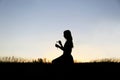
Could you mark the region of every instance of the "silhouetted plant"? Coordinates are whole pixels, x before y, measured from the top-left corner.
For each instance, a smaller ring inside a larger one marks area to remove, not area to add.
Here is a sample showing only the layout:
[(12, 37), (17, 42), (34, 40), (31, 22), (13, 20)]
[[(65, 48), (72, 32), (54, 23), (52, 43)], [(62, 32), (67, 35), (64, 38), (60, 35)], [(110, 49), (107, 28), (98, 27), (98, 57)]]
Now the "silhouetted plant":
[(32, 61), (34, 63), (43, 63), (43, 59), (41, 58), (39, 58)]
[(0, 62), (5, 62), (14, 63), (12, 62), (18, 63), (22, 63), (27, 62), (27, 59), (22, 58), (18, 58), (13, 56), (11, 57), (0, 57)]
[(90, 61), (91, 62), (103, 62), (112, 63), (110, 62), (120, 63), (120, 59), (116, 58), (106, 58), (102, 59), (98, 59)]
[(43, 63), (43, 60), (40, 58), (38, 58), (38, 62), (41, 63)]

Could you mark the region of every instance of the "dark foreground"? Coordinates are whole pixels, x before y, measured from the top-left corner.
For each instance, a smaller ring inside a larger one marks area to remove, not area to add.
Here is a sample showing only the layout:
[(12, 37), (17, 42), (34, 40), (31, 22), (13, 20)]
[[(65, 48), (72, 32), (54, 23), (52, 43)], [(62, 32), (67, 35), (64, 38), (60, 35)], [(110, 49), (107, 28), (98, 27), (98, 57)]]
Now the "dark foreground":
[(104, 77), (105, 79), (105, 77), (109, 78), (113, 76), (114, 75), (116, 75), (116, 78), (115, 76), (114, 79), (117, 78), (117, 74), (118, 76), (120, 73), (120, 63), (78, 63), (71, 65), (58, 65), (38, 63), (0, 63), (0, 75), (6, 76), (10, 76), (10, 75), (14, 77), (17, 76), (20, 78), (25, 77), (32, 78), (30, 77), (35, 78), (43, 79), (41, 78), (57, 79), (55, 80), (60, 79), (65, 79), (70, 78), (79, 79), (84, 78), (83, 80), (86, 78), (86, 79), (89, 78), (93, 79), (96, 75), (97, 79), (95, 80), (97, 80)]

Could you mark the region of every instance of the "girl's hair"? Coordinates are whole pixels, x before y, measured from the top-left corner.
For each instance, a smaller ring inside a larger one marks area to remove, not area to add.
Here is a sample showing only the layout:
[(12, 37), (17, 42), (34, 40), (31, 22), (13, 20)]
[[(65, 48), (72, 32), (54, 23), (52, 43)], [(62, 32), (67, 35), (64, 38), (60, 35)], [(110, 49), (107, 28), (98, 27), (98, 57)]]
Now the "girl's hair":
[(71, 40), (72, 42), (73, 39), (71, 33), (71, 31), (69, 30), (65, 30), (64, 33), (64, 35), (67, 40)]

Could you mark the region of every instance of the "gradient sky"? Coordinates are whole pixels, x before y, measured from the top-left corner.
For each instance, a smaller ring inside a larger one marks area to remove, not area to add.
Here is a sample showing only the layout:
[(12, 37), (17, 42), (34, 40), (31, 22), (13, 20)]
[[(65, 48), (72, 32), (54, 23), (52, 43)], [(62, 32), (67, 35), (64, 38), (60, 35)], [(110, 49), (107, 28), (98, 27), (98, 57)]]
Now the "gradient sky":
[(61, 40), (64, 44), (65, 40), (63, 36), (63, 31), (67, 29), (71, 30), (73, 36), (74, 46), (72, 54), (75, 60), (82, 61), (87, 61), (95, 59), (104, 58), (120, 58), (120, 1), (118, 0), (0, 0), (0, 56), (13, 56), (27, 58), (46, 58), (50, 60), (54, 59), (62, 54), (62, 52), (60, 49), (56, 49), (54, 45), (55, 44), (57, 40)]

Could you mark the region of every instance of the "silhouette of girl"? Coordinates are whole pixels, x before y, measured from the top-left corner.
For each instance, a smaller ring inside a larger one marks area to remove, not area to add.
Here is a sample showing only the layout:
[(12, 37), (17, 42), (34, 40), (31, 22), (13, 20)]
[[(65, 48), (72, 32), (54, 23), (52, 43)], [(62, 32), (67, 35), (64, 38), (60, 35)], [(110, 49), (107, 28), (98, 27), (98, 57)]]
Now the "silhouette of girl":
[(73, 41), (72, 37), (71, 32), (70, 30), (66, 30), (62, 33), (64, 33), (64, 37), (66, 40), (65, 44), (64, 45), (63, 47), (61, 40), (60, 42), (60, 40), (58, 41), (59, 45), (57, 44), (55, 44), (56, 47), (61, 49), (63, 52), (63, 54), (59, 57), (53, 60), (52, 63), (55, 64), (73, 64), (74, 63), (73, 58), (71, 54), (73, 46)]

